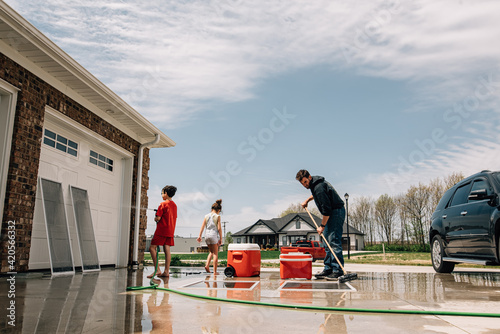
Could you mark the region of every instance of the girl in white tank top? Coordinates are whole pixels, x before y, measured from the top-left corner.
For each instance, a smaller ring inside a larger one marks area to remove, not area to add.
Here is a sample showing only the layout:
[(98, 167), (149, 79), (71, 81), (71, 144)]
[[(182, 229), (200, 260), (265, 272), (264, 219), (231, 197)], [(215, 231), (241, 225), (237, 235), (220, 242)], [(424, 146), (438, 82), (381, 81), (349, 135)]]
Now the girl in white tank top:
[(219, 199), (212, 205), (212, 209), (210, 213), (205, 216), (202, 224), (197, 242), (201, 243), (203, 230), (206, 229), (205, 234), (205, 241), (209, 249), (209, 255), (208, 255), (205, 267), (206, 272), (210, 273), (210, 268), (209, 270), (211, 260), (213, 259), (214, 274), (217, 274), (218, 250), (221, 244), (222, 239), (222, 235), (221, 220), (220, 213), (222, 209), (221, 204), (223, 200)]

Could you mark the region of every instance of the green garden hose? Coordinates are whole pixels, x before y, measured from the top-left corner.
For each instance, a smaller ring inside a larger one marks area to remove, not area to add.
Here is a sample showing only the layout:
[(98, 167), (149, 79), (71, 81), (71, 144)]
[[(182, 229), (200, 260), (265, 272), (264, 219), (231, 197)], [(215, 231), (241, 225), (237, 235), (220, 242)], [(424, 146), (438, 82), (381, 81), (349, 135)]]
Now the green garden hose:
[(193, 294), (167, 288), (156, 287), (155, 289), (174, 293), (189, 297), (209, 300), (221, 302), (238, 303), (243, 304), (263, 306), (284, 308), (288, 308), (298, 310), (321, 311), (356, 313), (382, 313), (401, 314), (422, 315), (445, 316), (457, 316), (480, 317), (495, 317), (500, 318), (500, 313), (488, 313), (466, 312), (436, 311), (414, 310), (404, 310), (382, 309), (370, 309), (354, 308), (332, 307), (315, 306), (305, 305), (298, 305), (275, 303), (270, 303), (257, 301), (253, 301), (233, 299), (227, 299)]
[[(154, 274), (151, 278), (150, 282), (150, 286), (145, 286), (127, 287), (126, 289), (127, 291), (131, 291), (149, 289), (156, 289), (158, 286), (158, 284), (154, 283)], [(159, 258), (160, 246), (157, 246), (157, 258), (155, 270), (155, 274), (157, 272), (159, 264)]]
[[(498, 313), (461, 312), (443, 311), (410, 310), (382, 309), (345, 308), (341, 307), (327, 307), (321, 306), (299, 305), (272, 303), (257, 301), (253, 301), (234, 299), (228, 299), (201, 295), (193, 294), (168, 288), (159, 287), (157, 283), (153, 283), (153, 276), (150, 281), (150, 286), (132, 287), (127, 287), (126, 291), (132, 291), (149, 289), (153, 289), (165, 291), (197, 299), (202, 299), (220, 302), (237, 303), (241, 304), (262, 306), (283, 308), (287, 308), (297, 310), (320, 311), (356, 313), (372, 313), (418, 315), (447, 316), (480, 317), (489, 317), (500, 318), (500, 314)], [(154, 271), (156, 272), (158, 268), (158, 260)], [(158, 250), (157, 255), (159, 252), (159, 247), (156, 249)]]

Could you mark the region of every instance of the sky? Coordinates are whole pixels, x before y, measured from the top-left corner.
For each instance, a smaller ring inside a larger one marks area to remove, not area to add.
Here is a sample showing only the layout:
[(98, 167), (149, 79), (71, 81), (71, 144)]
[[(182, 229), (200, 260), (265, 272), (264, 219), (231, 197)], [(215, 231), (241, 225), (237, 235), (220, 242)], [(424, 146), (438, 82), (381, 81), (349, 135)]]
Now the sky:
[(298, 169), (308, 169), (311, 174), (324, 176), (341, 195), (350, 193), (349, 205), (354, 205), (360, 196), (376, 198), (383, 194), (398, 195), (414, 185), (460, 172), (466, 176), (485, 169), (500, 170), (500, 23), (500, 2), (460, 0), (374, 1), (254, 1), (230, 0), (208, 1), (111, 0), (95, 1), (54, 0), (32, 1), (7, 0), (6, 2), (67, 53), (177, 143), (173, 148), (150, 150), (148, 234), (154, 233), (153, 209), (161, 202), (160, 191), (166, 184), (178, 187), (174, 200), (178, 206), (177, 236), (198, 236), (203, 218), (217, 198), (223, 199), (222, 221), (226, 222), (225, 231), (236, 232), (262, 219), (275, 218), (291, 204), (303, 201), (311, 194), (294, 179)]

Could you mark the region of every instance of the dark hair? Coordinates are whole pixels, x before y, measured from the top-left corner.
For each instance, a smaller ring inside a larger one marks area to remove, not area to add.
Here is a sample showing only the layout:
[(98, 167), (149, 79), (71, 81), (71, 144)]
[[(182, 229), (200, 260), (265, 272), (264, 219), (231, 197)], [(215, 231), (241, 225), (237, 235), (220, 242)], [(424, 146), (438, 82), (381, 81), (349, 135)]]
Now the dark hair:
[(175, 194), (177, 190), (178, 189), (174, 186), (172, 186), (168, 185), (170, 186), (166, 186), (162, 189), (162, 193), (166, 193), (169, 197), (173, 197)]
[(308, 171), (303, 169), (301, 171), (300, 169), (296, 176), (296, 180), (300, 181), (299, 182), (305, 177), (305, 178), (309, 178), (310, 175)]
[(217, 211), (221, 211), (222, 209), (221, 202), (222, 204), (222, 199), (218, 199), (212, 206), (211, 209)]

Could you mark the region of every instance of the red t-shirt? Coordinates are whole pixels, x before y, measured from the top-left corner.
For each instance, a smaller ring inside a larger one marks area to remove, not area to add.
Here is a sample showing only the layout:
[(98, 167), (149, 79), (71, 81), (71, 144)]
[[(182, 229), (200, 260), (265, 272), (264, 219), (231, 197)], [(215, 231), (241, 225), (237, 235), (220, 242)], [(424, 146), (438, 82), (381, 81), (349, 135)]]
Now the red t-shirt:
[(169, 237), (174, 237), (174, 234), (177, 216), (177, 208), (176, 204), (172, 201), (167, 200), (161, 203), (158, 208), (156, 214), (160, 219), (157, 224), (155, 235)]

